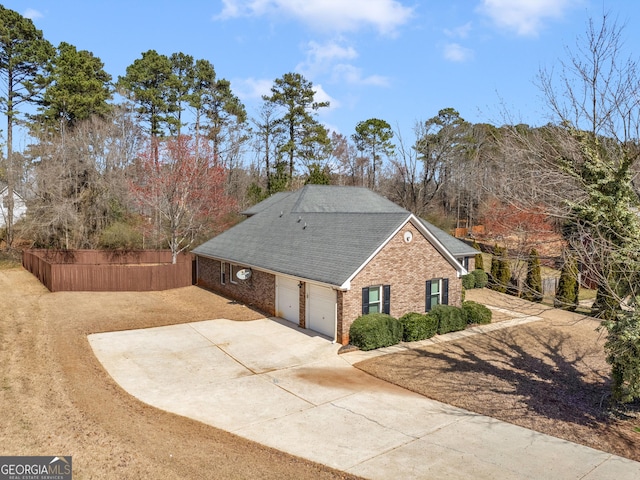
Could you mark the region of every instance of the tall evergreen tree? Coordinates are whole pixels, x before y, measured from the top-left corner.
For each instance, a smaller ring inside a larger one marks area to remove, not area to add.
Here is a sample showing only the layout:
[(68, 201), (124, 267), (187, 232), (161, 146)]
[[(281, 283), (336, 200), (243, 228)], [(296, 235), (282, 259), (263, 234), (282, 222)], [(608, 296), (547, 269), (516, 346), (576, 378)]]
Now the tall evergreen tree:
[(178, 110), (175, 93), (176, 81), (171, 61), (167, 56), (159, 54), (154, 50), (149, 50), (127, 67), (125, 76), (119, 76), (117, 83), (118, 89), (137, 106), (137, 112), (139, 116), (147, 125), (147, 131), (151, 138), (154, 150), (154, 156), (157, 162), (159, 156), (157, 140), (168, 132), (176, 131), (180, 121), (173, 114)]
[(238, 97), (232, 91), (230, 82), (225, 79), (219, 79), (212, 84), (204, 101), (204, 112), (208, 122), (208, 139), (212, 141), (215, 159), (228, 165), (230, 162), (224, 160), (238, 153), (239, 146), (246, 140), (246, 136), (243, 132), (247, 122), (247, 113), (244, 105)]
[(54, 55), (54, 48), (43, 36), (42, 32), (34, 27), (33, 22), (14, 11), (0, 5), (0, 76), (3, 80), (3, 90), (0, 99), (0, 108), (6, 119), (7, 150), (6, 159), (7, 200), (6, 241), (7, 250), (12, 247), (14, 236), (14, 192), (16, 184), (13, 148), (13, 128), (20, 113), (20, 109), (26, 104), (35, 103), (40, 100), (39, 96), (44, 88), (44, 80), (45, 68)]
[(50, 65), (47, 86), (40, 111), (38, 124), (43, 124), (53, 129), (59, 129), (62, 122), (67, 126), (72, 128), (78, 121), (86, 120), (93, 115), (104, 117), (108, 114), (111, 108), (108, 102), (112, 99), (111, 76), (105, 72), (103, 62), (91, 53), (85, 50), (78, 51), (75, 46), (62, 42), (57, 49), (57, 53)]
[[(311, 126), (318, 123), (312, 114), (319, 109), (329, 106), (329, 102), (318, 102), (314, 100), (315, 94), (312, 83), (304, 78), (300, 73), (286, 73), (280, 78), (276, 79), (272, 87), (270, 96), (263, 96), (263, 100), (278, 106), (284, 110), (281, 121), (284, 126), (288, 140), (281, 148), (282, 153), (288, 157), (289, 167), (289, 179), (293, 178), (295, 167), (295, 162), (299, 155)], [(330, 141), (325, 129), (323, 135), (317, 135), (313, 142), (328, 145)]]
[[(276, 105), (268, 102), (264, 102), (261, 109), (259, 119), (252, 119), (252, 123), (256, 126), (253, 130), (257, 154), (260, 158), (260, 164), (264, 164), (266, 183), (264, 195), (269, 195), (274, 192), (273, 187), (273, 174), (276, 173), (275, 168), (281, 156), (281, 146), (284, 142), (284, 131), (282, 123), (278, 121), (275, 112)], [(263, 188), (259, 185), (255, 185), (257, 191)]]
[(175, 117), (175, 122), (169, 124), (172, 133), (179, 136), (182, 132), (183, 122), (182, 114), (184, 110), (184, 105), (190, 101), (190, 96), (194, 85), (195, 69), (194, 60), (192, 56), (180, 52), (178, 53), (173, 53), (169, 58), (173, 75), (172, 80), (169, 84), (170, 91), (170, 103), (174, 105), (172, 109)]
[(390, 125), (386, 121), (376, 118), (372, 118), (365, 121), (359, 122), (356, 126), (355, 130), (356, 132), (352, 137), (358, 149), (364, 154), (370, 156), (371, 162), (371, 171), (369, 187), (375, 190), (377, 185), (376, 174), (377, 170), (381, 167), (382, 159), (381, 155), (392, 156), (394, 151), (394, 146), (391, 141), (394, 135)]

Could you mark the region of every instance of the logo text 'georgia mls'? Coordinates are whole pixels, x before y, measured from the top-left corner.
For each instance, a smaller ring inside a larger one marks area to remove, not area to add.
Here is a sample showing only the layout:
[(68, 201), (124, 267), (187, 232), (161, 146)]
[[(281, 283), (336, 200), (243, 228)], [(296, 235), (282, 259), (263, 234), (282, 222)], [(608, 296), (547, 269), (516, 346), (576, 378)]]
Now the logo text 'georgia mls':
[(0, 480), (72, 480), (72, 457), (70, 456), (9, 456), (0, 456)]

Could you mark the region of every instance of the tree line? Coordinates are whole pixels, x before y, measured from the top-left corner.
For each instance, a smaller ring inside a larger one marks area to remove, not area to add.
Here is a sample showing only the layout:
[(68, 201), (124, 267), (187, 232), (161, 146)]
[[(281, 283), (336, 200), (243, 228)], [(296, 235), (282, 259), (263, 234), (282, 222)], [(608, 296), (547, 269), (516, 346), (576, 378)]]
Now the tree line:
[[(113, 79), (99, 58), (64, 41), (54, 48), (30, 20), (3, 6), (0, 10), (0, 75), (6, 81), (0, 108), (6, 119), (6, 153), (2, 159), (0, 178), (8, 187), (8, 193), (19, 192), (29, 204), (28, 216), (16, 225), (10, 213), (4, 235), (6, 247), (11, 248), (17, 233), (20, 240), (41, 247), (70, 248), (168, 246), (171, 235), (184, 238), (175, 249), (189, 248), (199, 235), (213, 234), (233, 220), (233, 213), (278, 191), (297, 188), (305, 182), (356, 185), (374, 189), (411, 211), (441, 224), (449, 222), (473, 223), (486, 197), (478, 182), (491, 180), (500, 130), (488, 124), (471, 125), (452, 108), (444, 108), (429, 120), (416, 122), (410, 144), (383, 119), (371, 118), (357, 123), (352, 134), (329, 131), (318, 121), (318, 111), (330, 104), (316, 101), (313, 84), (298, 73), (287, 73), (275, 80), (255, 117), (250, 117), (228, 80), (219, 77), (212, 63), (181, 52), (165, 55), (149, 49), (127, 67), (125, 75)], [(222, 169), (220, 189), (225, 195), (220, 215), (207, 219), (197, 216), (184, 226), (160, 213), (160, 204), (153, 213), (147, 200), (140, 202), (141, 186), (168, 174), (178, 161), (203, 169)], [(22, 151), (14, 151), (14, 129), (28, 132), (29, 144)], [(191, 145), (176, 158), (175, 142)], [(147, 160), (155, 166), (157, 175), (150, 175)]]
[[(576, 51), (550, 71), (541, 71), (537, 80), (547, 104), (550, 121), (545, 126), (475, 124), (465, 121), (454, 108), (444, 108), (425, 120), (416, 121), (409, 139), (383, 119), (369, 118), (358, 123), (351, 134), (329, 131), (318, 121), (318, 112), (329, 103), (316, 101), (313, 84), (298, 73), (287, 73), (275, 80), (255, 117), (250, 117), (228, 80), (218, 77), (212, 62), (182, 53), (164, 55), (150, 49), (128, 67), (125, 74), (114, 80), (97, 56), (64, 42), (54, 48), (29, 19), (0, 5), (0, 76), (3, 80), (0, 110), (6, 119), (5, 148), (0, 174), (8, 193), (3, 199), (9, 213), (3, 234), (6, 248), (12, 248), (17, 237), (24, 244), (49, 248), (171, 248), (175, 255), (239, 220), (236, 212), (276, 192), (300, 187), (304, 182), (362, 186), (375, 190), (415, 214), (443, 227), (472, 225), (507, 208), (542, 217), (565, 241), (564, 257), (597, 284), (598, 292), (594, 308), (608, 334), (607, 351), (612, 368), (616, 400), (640, 398), (640, 315), (637, 309), (640, 281), (640, 204), (637, 184), (640, 122), (640, 80), (635, 59), (622, 57), (622, 28), (606, 14), (600, 23), (590, 21)], [(22, 194), (28, 205), (27, 217), (16, 223), (12, 217), (13, 192)], [(14, 150), (14, 128), (25, 129), (31, 142), (21, 151)]]

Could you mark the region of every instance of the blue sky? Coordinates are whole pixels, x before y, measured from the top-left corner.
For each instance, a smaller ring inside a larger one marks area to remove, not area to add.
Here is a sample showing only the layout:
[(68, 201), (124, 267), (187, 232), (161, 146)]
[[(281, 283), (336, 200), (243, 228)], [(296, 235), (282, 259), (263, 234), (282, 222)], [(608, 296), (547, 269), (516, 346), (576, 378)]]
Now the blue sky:
[(256, 116), (262, 94), (268, 94), (273, 81), (288, 72), (300, 72), (317, 87), (317, 100), (329, 100), (332, 105), (318, 116), (325, 125), (346, 135), (352, 134), (357, 122), (371, 118), (382, 118), (409, 139), (415, 122), (435, 116), (441, 108), (454, 107), (467, 121), (497, 124), (522, 122), (537, 125), (547, 122), (547, 113), (535, 80), (541, 68), (552, 68), (560, 58), (566, 58), (566, 48), (575, 49), (576, 39), (585, 32), (587, 19), (599, 20), (606, 11), (626, 25), (624, 37), (631, 56), (640, 44), (640, 33), (634, 26), (640, 22), (640, 2), (633, 0), (231, 0), (214, 1), (194, 0), (127, 0), (11, 0), (2, 4), (32, 19), (45, 37), (56, 46), (63, 40), (100, 58), (115, 81), (142, 52), (152, 49), (167, 55), (178, 51), (213, 62), (218, 77), (230, 80), (233, 89), (246, 105), (250, 116)]

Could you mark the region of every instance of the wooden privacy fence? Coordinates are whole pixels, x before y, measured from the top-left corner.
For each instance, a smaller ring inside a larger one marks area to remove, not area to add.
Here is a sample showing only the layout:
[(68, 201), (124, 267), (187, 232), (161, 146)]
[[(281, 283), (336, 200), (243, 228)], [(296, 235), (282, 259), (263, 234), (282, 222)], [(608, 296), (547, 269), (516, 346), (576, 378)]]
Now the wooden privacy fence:
[(193, 284), (193, 256), (189, 254), (179, 254), (176, 264), (172, 264), (171, 252), (166, 250), (154, 251), (114, 251), (80, 250), (66, 251), (39, 249), (23, 250), (22, 261), (23, 266), (43, 283), (51, 292), (64, 291), (157, 291), (188, 286)]

